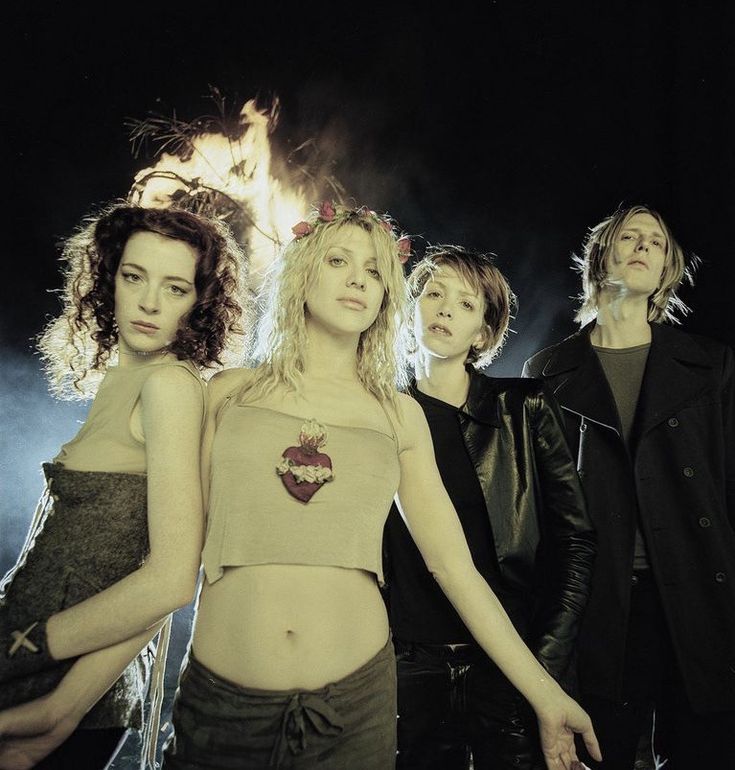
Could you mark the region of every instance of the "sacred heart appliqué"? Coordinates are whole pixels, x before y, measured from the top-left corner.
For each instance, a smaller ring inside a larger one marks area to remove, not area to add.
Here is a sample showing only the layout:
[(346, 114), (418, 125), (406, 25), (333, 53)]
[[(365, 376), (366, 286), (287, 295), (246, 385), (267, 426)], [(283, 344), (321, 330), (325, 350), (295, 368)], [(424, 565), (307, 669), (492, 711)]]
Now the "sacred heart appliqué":
[(327, 442), (326, 428), (314, 419), (309, 419), (302, 426), (299, 436), (299, 446), (289, 446), (283, 453), (276, 470), (289, 494), (304, 503), (308, 502), (324, 483), (332, 481), (334, 477), (331, 458), (326, 454), (318, 451)]

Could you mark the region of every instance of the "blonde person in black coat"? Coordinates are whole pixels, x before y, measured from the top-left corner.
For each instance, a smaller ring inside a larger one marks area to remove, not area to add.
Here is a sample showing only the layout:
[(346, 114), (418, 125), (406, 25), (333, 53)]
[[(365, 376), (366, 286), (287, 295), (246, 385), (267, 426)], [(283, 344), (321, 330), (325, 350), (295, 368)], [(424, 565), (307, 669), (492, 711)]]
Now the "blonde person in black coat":
[(523, 373), (543, 379), (554, 391), (564, 411), (568, 437), (576, 456), (592, 519), (598, 531), (599, 548), (589, 604), (580, 635), (579, 676), (583, 702), (592, 717), (606, 760), (600, 765), (587, 758), (592, 767), (631, 770), (640, 736), (648, 733), (655, 712), (654, 751), (673, 770), (707, 767), (734, 768), (732, 737), (735, 727), (735, 388), (732, 351), (722, 344), (670, 328), (676, 311), (686, 309), (675, 294), (687, 272), (683, 253), (660, 214), (643, 206), (622, 209), (591, 229), (582, 257), (583, 303), (577, 317), (583, 328), (559, 344), (538, 353), (527, 362)]

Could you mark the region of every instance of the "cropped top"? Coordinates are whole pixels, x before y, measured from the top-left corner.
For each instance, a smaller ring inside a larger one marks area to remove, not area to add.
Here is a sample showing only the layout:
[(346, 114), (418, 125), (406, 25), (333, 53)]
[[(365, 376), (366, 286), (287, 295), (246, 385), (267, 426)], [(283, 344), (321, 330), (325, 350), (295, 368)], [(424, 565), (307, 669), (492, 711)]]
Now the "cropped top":
[[(211, 584), (223, 576), (223, 567), (271, 564), (319, 565), (361, 569), (375, 573), (382, 584), (381, 540), (385, 521), (400, 478), (397, 440), (394, 436), (369, 428), (320, 424), (268, 408), (238, 403), (232, 398), (221, 412), (212, 448), (210, 497), (206, 539), (202, 557), (206, 578)], [(314, 440), (314, 425), (326, 432)]]
[(132, 434), (130, 427), (130, 419), (146, 380), (160, 366), (179, 366), (190, 372), (202, 386), (202, 397), (204, 398), (204, 384), (196, 368), (189, 361), (174, 361), (170, 363), (158, 363), (127, 367), (109, 367), (100, 385), (85, 422), (75, 437), (62, 446), (54, 462), (67, 468), (79, 470), (142, 474), (146, 473), (146, 458), (145, 445)]

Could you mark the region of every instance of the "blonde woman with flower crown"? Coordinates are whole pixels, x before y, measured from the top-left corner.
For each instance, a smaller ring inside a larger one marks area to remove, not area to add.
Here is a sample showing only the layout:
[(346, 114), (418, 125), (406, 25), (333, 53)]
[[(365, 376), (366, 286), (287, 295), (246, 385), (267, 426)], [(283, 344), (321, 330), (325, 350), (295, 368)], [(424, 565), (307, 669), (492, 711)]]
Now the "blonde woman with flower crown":
[(380, 595), (382, 530), (396, 490), (401, 510), (430, 569), (478, 641), (537, 710), (548, 768), (571, 768), (576, 761), (572, 733), (580, 731), (593, 754), (598, 752), (588, 717), (545, 672), (520, 640), (495, 596), (473, 566), (459, 522), (437, 473), (428, 426), (419, 405), (396, 390), (395, 334), (406, 296), (402, 265), (411, 244), (397, 236), (389, 220), (365, 208), (351, 209), (326, 203), (293, 230), (297, 237), (286, 247), (274, 279), (260, 344), (262, 363), (258, 369), (224, 371), (210, 382), (204, 478), (209, 481), (208, 524), (203, 557), (205, 576), (189, 660), (182, 676), (174, 710), (175, 739), (166, 751), (165, 770), (263, 767), (385, 770), (395, 763), (396, 680), (394, 659), (385, 609)]

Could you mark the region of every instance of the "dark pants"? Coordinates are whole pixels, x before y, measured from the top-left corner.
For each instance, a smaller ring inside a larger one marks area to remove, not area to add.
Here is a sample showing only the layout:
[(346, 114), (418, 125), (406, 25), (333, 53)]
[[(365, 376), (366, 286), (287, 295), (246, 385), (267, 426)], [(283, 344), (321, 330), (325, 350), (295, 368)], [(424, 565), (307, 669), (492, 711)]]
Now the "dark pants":
[[(666, 759), (665, 770), (697, 770), (701, 768), (716, 768), (720, 770), (735, 770), (735, 711), (701, 715), (694, 713), (687, 698), (667, 629), (665, 618), (653, 577), (650, 573), (639, 573), (634, 576), (623, 675), (623, 697), (620, 703), (589, 695), (582, 697), (582, 704), (590, 715), (602, 750), (603, 763), (593, 762), (578, 742), (578, 753), (590, 767), (606, 770), (632, 770), (641, 736), (653, 735), (652, 752), (659, 763)], [(657, 763), (650, 757), (651, 768)]]
[(377, 655), (350, 675), (316, 690), (268, 691), (241, 687), (222, 679), (191, 657), (182, 674), (173, 709), (174, 740), (165, 750), (164, 766), (166, 770), (198, 770), (205, 768), (228, 770), (262, 770), (269, 767), (302, 769), (318, 767), (322, 770), (390, 770), (395, 764), (396, 685), (393, 645), (389, 642)]
[(457, 646), (454, 650), (448, 645), (429, 645), (395, 640), (398, 682), (398, 754), (397, 767), (401, 770), (468, 770), (472, 756), (474, 770), (542, 770), (545, 766), (540, 750), (535, 715), (526, 701), (482, 650), (474, 644)]
[(103, 770), (117, 753), (127, 735), (127, 730), (123, 728), (110, 728), (106, 729), (79, 729), (72, 733), (67, 740), (48, 756), (35, 766), (36, 770)]

